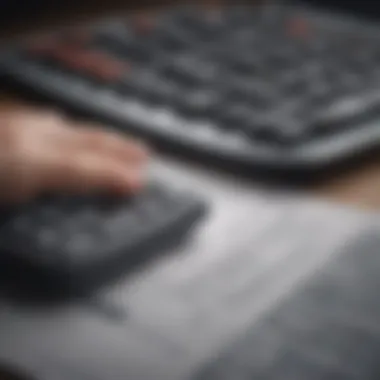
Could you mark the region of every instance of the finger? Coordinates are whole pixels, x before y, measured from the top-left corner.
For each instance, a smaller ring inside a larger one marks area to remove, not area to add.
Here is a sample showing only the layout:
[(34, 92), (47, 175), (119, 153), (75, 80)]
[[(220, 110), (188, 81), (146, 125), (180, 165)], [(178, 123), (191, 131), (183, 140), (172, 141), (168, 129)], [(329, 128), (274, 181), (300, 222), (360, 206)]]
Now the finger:
[(43, 178), (41, 181), (42, 187), (48, 191), (76, 193), (84, 193), (109, 191), (118, 194), (133, 193), (139, 190), (143, 185), (143, 172), (140, 170), (136, 170), (123, 165), (118, 161), (113, 159), (106, 159), (100, 155), (90, 154), (79, 154), (69, 159), (65, 156), (52, 163), (44, 172)]
[(26, 112), (20, 112), (17, 116), (13, 115), (12, 120), (18, 123), (22, 127), (30, 129), (35, 127), (37, 128), (51, 130), (60, 130), (64, 127), (65, 123), (62, 115), (56, 112), (52, 111), (43, 111), (34, 109)]
[(129, 139), (122, 135), (115, 132), (108, 132), (95, 127), (89, 128), (81, 128), (76, 131), (76, 133), (71, 136), (72, 140), (69, 142), (71, 146), (77, 149), (88, 149), (93, 151), (102, 152), (108, 155), (116, 157), (124, 161), (125, 160), (136, 162), (142, 162), (146, 160), (148, 155), (148, 150), (144, 144), (136, 140)]

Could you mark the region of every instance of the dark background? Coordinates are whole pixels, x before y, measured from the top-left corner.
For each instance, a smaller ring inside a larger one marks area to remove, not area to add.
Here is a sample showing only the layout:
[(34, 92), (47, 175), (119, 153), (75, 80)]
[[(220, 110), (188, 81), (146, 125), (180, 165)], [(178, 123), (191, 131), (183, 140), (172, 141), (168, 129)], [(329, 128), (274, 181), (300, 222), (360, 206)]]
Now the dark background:
[(163, 4), (169, 1), (161, 0), (80, 0), (0, 0), (0, 28), (15, 23), (21, 23), (35, 17), (56, 17), (61, 11), (64, 12), (73, 9), (80, 11), (81, 8), (89, 12), (94, 8), (94, 10), (105, 7), (110, 8), (113, 6), (119, 6), (124, 8), (129, 7), (138, 7)]
[[(101, 1), (91, 0), (33, 0), (0, 0), (0, 18), (1, 26), (10, 22), (19, 21), (26, 17), (28, 18), (38, 14), (47, 14), (51, 11), (57, 12), (58, 8), (64, 10), (73, 6), (77, 6), (79, 1), (83, 6), (100, 5), (109, 2), (123, 5), (127, 4), (131, 6), (140, 6), (146, 3), (152, 5), (165, 2), (164, 1), (154, 0), (149, 1), (145, 0), (105, 0)], [(373, 17), (380, 17), (380, 6), (379, 1), (375, 0), (299, 0), (296, 2), (307, 2), (318, 6), (322, 6), (333, 9), (344, 9), (358, 15), (363, 14)], [(253, 2), (258, 0), (250, 0)]]
[(353, 13), (357, 15), (364, 15), (376, 18), (376, 17), (380, 17), (380, 4), (378, 0), (317, 0), (301, 0), (300, 2), (306, 2), (312, 4), (316, 6), (322, 6), (327, 8), (334, 9), (344, 10), (350, 13)]
[[(0, 0), (0, 18), (6, 21), (11, 15), (16, 17), (22, 15), (30, 14), (30, 12), (47, 12), (58, 7), (64, 9), (78, 3), (78, 1), (88, 6), (94, 3), (101, 3), (101, 1), (81, 0), (75, 1), (71, 0), (5, 0)], [(376, 0), (324, 0), (299, 0), (296, 2), (307, 2), (316, 5), (325, 6), (331, 8), (345, 8), (356, 13), (366, 13), (371, 15), (375, 14), (380, 15), (380, 3)], [(114, 3), (133, 5), (135, 4), (141, 6), (142, 3), (160, 3), (160, 0), (152, 1), (130, 0), (119, 0)], [(106, 0), (102, 2), (108, 2)]]

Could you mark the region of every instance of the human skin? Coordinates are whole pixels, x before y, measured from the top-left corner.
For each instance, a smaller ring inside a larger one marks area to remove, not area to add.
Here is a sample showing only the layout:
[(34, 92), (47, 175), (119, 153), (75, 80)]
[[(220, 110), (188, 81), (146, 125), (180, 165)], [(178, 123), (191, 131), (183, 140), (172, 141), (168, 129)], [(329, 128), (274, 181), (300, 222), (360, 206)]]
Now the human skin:
[(77, 194), (97, 192), (105, 192), (118, 196), (139, 191), (144, 183), (144, 173), (148, 160), (148, 150), (143, 144), (113, 132), (109, 132), (102, 128), (72, 122), (57, 114), (45, 112), (40, 110), (24, 109), (20, 111), (0, 111), (0, 202), (22, 202), (30, 200), (44, 193), (73, 193)]

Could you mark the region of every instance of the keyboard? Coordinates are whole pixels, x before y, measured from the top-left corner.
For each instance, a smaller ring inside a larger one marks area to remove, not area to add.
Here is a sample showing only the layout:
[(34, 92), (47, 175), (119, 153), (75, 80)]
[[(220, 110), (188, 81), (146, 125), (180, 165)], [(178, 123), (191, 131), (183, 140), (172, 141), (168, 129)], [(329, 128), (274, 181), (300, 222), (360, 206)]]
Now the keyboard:
[(45, 198), (2, 213), (2, 221), (0, 229), (0, 244), (2, 281), (7, 276), (14, 284), (18, 291), (23, 290), (24, 284), (32, 296), (38, 293), (44, 298), (67, 296), (85, 296), (131, 271), (135, 271), (142, 265), (155, 258), (176, 245), (185, 237), (205, 213), (206, 207), (203, 201), (192, 195), (166, 189), (164, 186), (153, 184), (138, 195), (124, 199), (115, 199), (104, 196), (80, 197), (57, 197)]
[(151, 15), (135, 15), (104, 20), (81, 27), (66, 28), (4, 46), (0, 66), (4, 80), (28, 90), (65, 108), (112, 125), (122, 131), (138, 134), (167, 149), (222, 165), (251, 169), (260, 168), (291, 172), (311, 172), (344, 162), (377, 147), (380, 141), (379, 117), (380, 95), (380, 29), (372, 24), (285, 2), (268, 1), (256, 6), (231, 5), (224, 9), (206, 9), (183, 5), (168, 8)]
[(352, 245), (347, 247), (312, 277), (269, 312), (216, 360), (207, 365), (194, 379), (199, 380), (246, 380), (250, 379), (261, 380), (374, 380), (379, 378), (380, 370), (378, 355), (380, 348), (380, 334), (379, 327), (380, 310), (378, 299), (380, 260), (378, 248), (379, 240), (376, 233), (367, 233)]

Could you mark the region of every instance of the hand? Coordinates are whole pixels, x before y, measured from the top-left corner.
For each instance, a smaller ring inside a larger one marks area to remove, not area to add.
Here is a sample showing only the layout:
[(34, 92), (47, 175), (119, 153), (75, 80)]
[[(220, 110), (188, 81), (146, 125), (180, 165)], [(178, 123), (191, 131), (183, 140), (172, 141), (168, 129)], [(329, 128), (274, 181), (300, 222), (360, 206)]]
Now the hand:
[(15, 112), (7, 111), (0, 112), (0, 202), (17, 202), (30, 200), (44, 193), (84, 193), (96, 191), (109, 192), (119, 195), (138, 191), (143, 185), (143, 179), (144, 169), (147, 162), (147, 151), (143, 145), (113, 133), (104, 131), (95, 127), (72, 124), (55, 114), (51, 114), (35, 111), (27, 110)]

